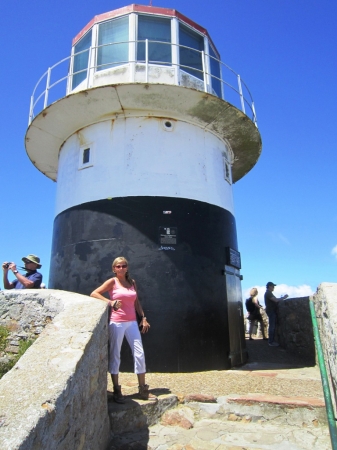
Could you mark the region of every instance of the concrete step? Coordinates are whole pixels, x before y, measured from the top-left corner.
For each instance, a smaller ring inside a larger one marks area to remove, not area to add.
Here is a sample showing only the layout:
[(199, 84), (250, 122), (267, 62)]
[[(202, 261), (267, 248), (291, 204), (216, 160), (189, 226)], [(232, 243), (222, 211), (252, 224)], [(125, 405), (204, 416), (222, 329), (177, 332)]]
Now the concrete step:
[(210, 421), (212, 420), (203, 420), (196, 423), (193, 428), (188, 430), (175, 427), (165, 427), (160, 424), (155, 425), (147, 429), (143, 429), (134, 433), (127, 433), (118, 436), (113, 440), (109, 450), (313, 450), (331, 450), (330, 439), (320, 428), (308, 430), (295, 427), (264, 424), (257, 427), (253, 423)]
[(134, 398), (127, 399), (125, 405), (109, 404), (109, 413), (113, 432), (110, 450), (148, 449), (154, 450), (233, 449), (262, 449), (289, 450), (316, 449), (323, 450), (331, 448), (324, 403), (321, 399), (313, 398), (272, 396), (260, 394), (223, 396), (216, 399), (211, 396), (191, 395), (178, 399), (176, 395), (158, 395), (158, 403), (143, 402)]
[(174, 408), (178, 403), (177, 395), (169, 394), (158, 395), (158, 402), (148, 401), (144, 401), (137, 399), (136, 395), (130, 396), (125, 396), (125, 404), (118, 404), (112, 401), (112, 395), (108, 394), (108, 410), (112, 435), (115, 435), (126, 432), (139, 430), (153, 425), (159, 422), (163, 414), (169, 409)]
[(324, 426), (328, 425), (324, 400), (318, 398), (298, 397), (290, 397), (262, 394), (250, 394), (248, 395), (231, 395), (217, 398), (218, 403), (221, 407), (217, 414), (225, 415), (232, 420), (242, 420), (242, 418), (249, 417), (251, 421), (256, 422), (266, 421), (284, 425), (292, 425), (301, 427)]

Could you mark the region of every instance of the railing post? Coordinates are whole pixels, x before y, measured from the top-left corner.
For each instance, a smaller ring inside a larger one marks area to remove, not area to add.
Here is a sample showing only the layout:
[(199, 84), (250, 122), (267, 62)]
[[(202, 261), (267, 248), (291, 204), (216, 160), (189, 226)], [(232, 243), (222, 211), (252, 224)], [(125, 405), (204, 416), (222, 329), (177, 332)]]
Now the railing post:
[(240, 96), (242, 111), (245, 113), (244, 99), (242, 90), (241, 79), (239, 74), (237, 75), (238, 81), (238, 85)]
[(145, 82), (148, 83), (148, 39), (146, 39), (145, 42), (145, 65), (146, 63), (145, 70)]
[(257, 120), (255, 108), (254, 102), (253, 101), (251, 105), (252, 107), (253, 115), (253, 119), (254, 123), (258, 129)]
[(34, 97), (32, 94), (30, 101), (30, 107), (29, 118), (28, 127), (31, 124), (33, 116), (33, 109)]
[(89, 49), (88, 63), (87, 76), (87, 88), (91, 87), (89, 86), (91, 70), (91, 66), (92, 52), (92, 46), (90, 46)]
[(47, 106), (48, 102), (49, 89), (50, 81), (51, 72), (51, 68), (48, 68), (47, 75), (46, 86), (44, 102), (44, 110)]
[(74, 48), (73, 46), (71, 50), (70, 63), (69, 70), (68, 74), (67, 79), (66, 93), (68, 94), (70, 93), (73, 81), (73, 76), (74, 58)]
[(180, 55), (178, 43), (179, 43), (179, 23), (177, 18), (173, 18), (171, 25), (172, 27), (172, 39), (171, 44), (172, 64), (174, 71), (174, 84), (176, 85), (180, 85), (180, 66), (179, 68), (180, 60)]
[(205, 52), (203, 51), (201, 52), (202, 60), (203, 77), (204, 81), (204, 91), (207, 92), (208, 92), (207, 85), (207, 75), (206, 71), (205, 56)]

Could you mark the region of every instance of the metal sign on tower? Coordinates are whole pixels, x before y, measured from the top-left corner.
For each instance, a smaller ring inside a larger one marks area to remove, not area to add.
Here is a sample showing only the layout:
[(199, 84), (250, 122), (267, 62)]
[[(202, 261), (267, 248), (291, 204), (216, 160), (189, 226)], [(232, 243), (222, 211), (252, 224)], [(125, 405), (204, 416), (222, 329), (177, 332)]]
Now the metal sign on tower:
[[(151, 335), (144, 338), (148, 371), (182, 372), (223, 369), (246, 362), (241, 291), (241, 264), (237, 241), (232, 192), (232, 184), (244, 176), (257, 163), (261, 150), (261, 139), (257, 126), (253, 100), (248, 89), (239, 76), (220, 60), (220, 56), (207, 30), (175, 10), (150, 6), (131, 5), (94, 17), (73, 40), (71, 55), (45, 72), (33, 92), (25, 143), (27, 152), (34, 165), (48, 177), (57, 182), (56, 208), (53, 235), (49, 287), (88, 294), (111, 275), (111, 262), (118, 256), (125, 256), (130, 262), (131, 275), (136, 279), (143, 306), (151, 325)], [(130, 370), (131, 362), (123, 365), (122, 370)]]

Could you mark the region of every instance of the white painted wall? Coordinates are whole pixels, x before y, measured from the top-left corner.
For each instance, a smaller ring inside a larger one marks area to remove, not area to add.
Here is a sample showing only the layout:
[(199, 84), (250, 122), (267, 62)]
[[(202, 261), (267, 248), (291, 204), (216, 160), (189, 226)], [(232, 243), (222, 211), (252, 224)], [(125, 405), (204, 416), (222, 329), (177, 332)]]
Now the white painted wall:
[[(76, 93), (94, 87), (135, 82), (143, 83), (176, 84), (204, 91), (205, 89), (204, 81), (184, 71), (179, 69), (177, 73), (175, 68), (170, 66), (163, 66), (151, 64), (148, 64), (148, 72), (146, 77), (146, 68), (145, 64), (126, 63), (109, 69), (98, 71), (90, 71), (90, 77), (89, 82), (87, 78), (72, 90), (70, 88), (69, 93)], [(207, 90), (217, 96), (216, 92), (212, 92), (211, 84), (209, 78)], [(177, 77), (179, 77), (179, 83)]]
[[(165, 119), (137, 117), (132, 117), (97, 123), (82, 129), (67, 139), (60, 152), (57, 184), (56, 215), (69, 208), (83, 203), (113, 197), (140, 196), (158, 196), (193, 199), (219, 206), (234, 214), (232, 191), (232, 186), (224, 177), (223, 155), (231, 153), (224, 142), (213, 134), (189, 123), (173, 121), (171, 131), (167, 131), (164, 126)], [(80, 148), (90, 147), (93, 152), (93, 165), (80, 170)]]

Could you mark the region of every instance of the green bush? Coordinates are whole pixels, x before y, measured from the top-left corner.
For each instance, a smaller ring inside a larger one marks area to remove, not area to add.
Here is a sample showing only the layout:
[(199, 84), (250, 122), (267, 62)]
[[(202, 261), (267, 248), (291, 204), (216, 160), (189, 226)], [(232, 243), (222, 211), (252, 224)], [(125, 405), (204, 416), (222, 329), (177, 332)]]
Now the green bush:
[(9, 334), (9, 330), (5, 327), (4, 326), (0, 326), (0, 352), (4, 351), (6, 347), (7, 343), (7, 338)]
[[(29, 347), (33, 344), (34, 340), (21, 340), (19, 343), (19, 350), (17, 354), (8, 353), (8, 355), (12, 356), (10, 360), (6, 362), (0, 363), (0, 379), (13, 367)], [(0, 351), (4, 351), (6, 347), (7, 343), (7, 338), (9, 335), (9, 331), (6, 327), (0, 326)]]

